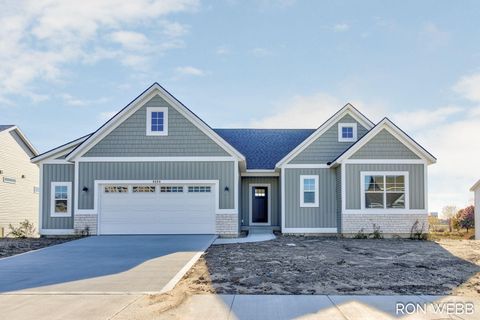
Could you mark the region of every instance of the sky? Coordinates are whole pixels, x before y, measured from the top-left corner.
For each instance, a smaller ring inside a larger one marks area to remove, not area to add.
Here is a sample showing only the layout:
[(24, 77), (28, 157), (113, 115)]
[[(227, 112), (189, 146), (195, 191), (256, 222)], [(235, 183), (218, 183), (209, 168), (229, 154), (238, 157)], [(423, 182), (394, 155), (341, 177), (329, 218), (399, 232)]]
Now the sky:
[(206, 1), (196, 0), (138, 0), (134, 1), (98, 0), (68, 1), (64, 0), (0, 1), (0, 124), (16, 124), (41, 152), (91, 132), (153, 83), (158, 82), (213, 127), (315, 128), (349, 101), (375, 123), (387, 116), (437, 157), (438, 163), (429, 167), (429, 210), (440, 212), (445, 205), (463, 207), (471, 203), (474, 195), (468, 190), (480, 177), (480, 75), (480, 3), (476, 1), (347, 1), (253, 0)]

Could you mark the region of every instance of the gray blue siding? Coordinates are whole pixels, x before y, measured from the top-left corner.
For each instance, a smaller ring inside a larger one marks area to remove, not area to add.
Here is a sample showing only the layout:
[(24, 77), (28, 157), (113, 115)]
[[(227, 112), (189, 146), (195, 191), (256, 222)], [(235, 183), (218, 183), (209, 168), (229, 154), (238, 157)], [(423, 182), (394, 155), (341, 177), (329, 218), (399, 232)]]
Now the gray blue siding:
[(339, 230), (341, 230), (341, 223), (342, 219), (341, 215), (342, 207), (341, 183), (342, 176), (341, 175), (341, 166), (339, 166), (335, 169), (336, 179), (336, 203), (337, 223)]
[(295, 164), (309, 164), (326, 163), (333, 160), (353, 144), (353, 142), (338, 142), (338, 123), (357, 123), (357, 137), (359, 139), (369, 131), (359, 123), (352, 117), (350, 115), (346, 115), (332, 126), (317, 139), (313, 142), (304, 150), (288, 163)]
[[(73, 229), (73, 217), (74, 211), (73, 209), (75, 193), (74, 184), (74, 165), (66, 164), (43, 164), (42, 191), (42, 229)], [(70, 203), (71, 207), (72, 217), (50, 217), (51, 195), (51, 182), (72, 182), (72, 198)]]
[[(81, 189), (85, 186), (90, 190), (87, 192), (80, 192), (79, 197), (79, 209), (94, 209), (94, 181), (97, 180), (219, 180), (219, 195), (220, 209), (234, 209), (234, 194), (236, 190), (234, 183), (234, 161), (227, 161), (225, 162), (79, 162), (79, 184)], [(225, 187), (229, 187), (229, 191), (224, 191)]]
[(387, 130), (383, 129), (373, 138), (349, 158), (354, 159), (419, 159), (419, 157), (414, 153), (400, 141), (396, 138), (389, 132)]
[(346, 209), (361, 209), (361, 190), (360, 179), (362, 171), (409, 171), (409, 193), (410, 209), (425, 209), (425, 200), (424, 193), (425, 189), (424, 172), (424, 164), (346, 164)]
[(270, 184), (271, 216), (271, 226), (281, 226), (280, 198), (280, 194), (279, 177), (243, 177), (241, 180), (241, 218), (242, 226), (248, 226), (250, 219), (250, 195), (249, 184)]
[[(229, 154), (210, 138), (200, 130), (174, 108), (169, 105), (164, 99), (157, 95), (150, 100), (93, 147), (83, 156), (88, 157), (107, 157), (172, 156), (228, 156)], [(147, 107), (168, 107), (168, 136), (146, 136), (146, 111)]]
[[(336, 174), (335, 169), (297, 169), (287, 168), (285, 171), (285, 185), (286, 189), (285, 202), (285, 228), (328, 228), (337, 227), (337, 213), (336, 182)], [(311, 208), (300, 207), (300, 175), (319, 175), (319, 207)]]

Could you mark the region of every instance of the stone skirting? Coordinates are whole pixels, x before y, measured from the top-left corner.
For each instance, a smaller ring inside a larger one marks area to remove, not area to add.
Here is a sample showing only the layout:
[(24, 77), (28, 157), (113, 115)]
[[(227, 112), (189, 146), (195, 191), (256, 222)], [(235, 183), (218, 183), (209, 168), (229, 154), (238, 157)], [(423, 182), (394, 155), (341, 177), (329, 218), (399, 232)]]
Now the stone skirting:
[(236, 214), (216, 214), (216, 233), (220, 235), (220, 236), (229, 237), (237, 237), (239, 234), (238, 215)]
[(97, 233), (97, 215), (95, 214), (75, 214), (74, 217), (74, 227), (75, 233), (80, 233), (85, 232), (87, 226), (89, 229), (89, 235), (96, 235)]
[(373, 224), (380, 227), (380, 231), (387, 235), (395, 235), (404, 236), (410, 234), (413, 224), (418, 220), (418, 227), (421, 228), (423, 223), (423, 232), (428, 234), (428, 221), (427, 214), (362, 214), (342, 214), (342, 233), (345, 235), (353, 235), (358, 233), (363, 228), (363, 233), (371, 233), (373, 230)]

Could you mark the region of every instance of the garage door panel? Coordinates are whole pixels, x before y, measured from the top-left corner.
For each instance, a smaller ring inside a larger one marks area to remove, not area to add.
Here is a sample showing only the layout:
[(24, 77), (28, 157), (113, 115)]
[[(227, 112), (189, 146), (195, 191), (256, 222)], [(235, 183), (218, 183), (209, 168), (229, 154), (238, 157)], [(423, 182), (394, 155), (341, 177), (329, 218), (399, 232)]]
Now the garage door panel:
[(131, 192), (133, 187), (129, 186), (129, 193), (110, 193), (100, 192), (100, 212), (99, 221), (101, 234), (210, 234), (215, 233), (215, 190), (211, 185), (211, 192), (187, 192), (188, 186), (184, 187), (184, 192), (158, 192), (158, 186), (155, 193), (151, 192)]

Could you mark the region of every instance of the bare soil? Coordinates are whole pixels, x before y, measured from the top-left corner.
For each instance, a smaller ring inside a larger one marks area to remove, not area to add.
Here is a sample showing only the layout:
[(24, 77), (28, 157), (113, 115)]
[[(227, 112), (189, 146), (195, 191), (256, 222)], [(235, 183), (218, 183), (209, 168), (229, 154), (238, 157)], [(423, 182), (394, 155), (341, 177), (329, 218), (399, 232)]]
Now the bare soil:
[(208, 293), (231, 294), (319, 294), (346, 295), (357, 294), (380, 295), (403, 295), (418, 294), (474, 296), (480, 296), (480, 241), (462, 240), (421, 241), (394, 239), (375, 240), (333, 239), (310, 237), (280, 236), (275, 240), (265, 242), (221, 245), (211, 246), (171, 292), (160, 295), (153, 295), (135, 302), (135, 319), (145, 319), (157, 316), (168, 310), (178, 307), (191, 295)]
[(23, 239), (13, 238), (0, 238), (0, 258), (11, 256), (33, 250), (36, 250), (41, 248), (66, 242), (73, 240), (78, 239), (78, 237), (63, 237), (59, 238), (27, 238)]

